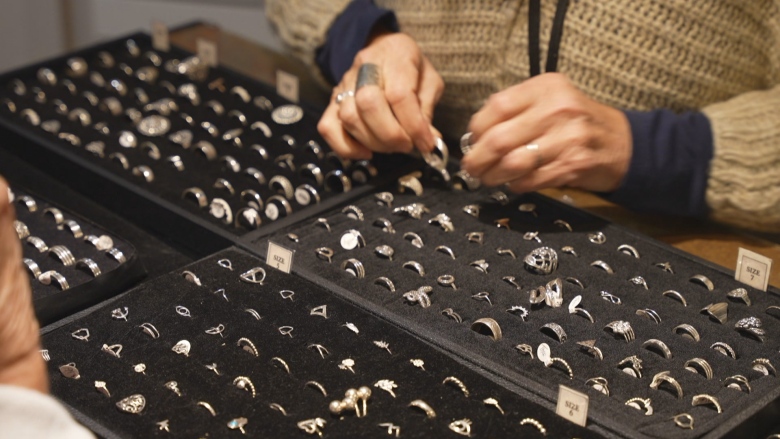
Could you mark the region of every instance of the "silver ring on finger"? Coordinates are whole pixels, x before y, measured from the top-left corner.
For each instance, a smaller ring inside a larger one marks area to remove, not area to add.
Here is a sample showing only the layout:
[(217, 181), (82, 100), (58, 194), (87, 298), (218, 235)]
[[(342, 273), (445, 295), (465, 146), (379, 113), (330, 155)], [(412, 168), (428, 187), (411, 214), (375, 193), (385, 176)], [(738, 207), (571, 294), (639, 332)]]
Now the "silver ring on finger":
[(539, 144), (533, 143), (529, 144), (525, 144), (524, 148), (529, 151), (533, 151), (535, 155), (535, 163), (534, 168), (537, 169), (541, 167), (543, 163), (542, 162), (542, 157), (540, 152), (539, 151)]
[(345, 98), (350, 97), (354, 97), (356, 91), (352, 90), (347, 90), (349, 91), (342, 92), (337, 94), (335, 98), (335, 103), (337, 104), (341, 104)]

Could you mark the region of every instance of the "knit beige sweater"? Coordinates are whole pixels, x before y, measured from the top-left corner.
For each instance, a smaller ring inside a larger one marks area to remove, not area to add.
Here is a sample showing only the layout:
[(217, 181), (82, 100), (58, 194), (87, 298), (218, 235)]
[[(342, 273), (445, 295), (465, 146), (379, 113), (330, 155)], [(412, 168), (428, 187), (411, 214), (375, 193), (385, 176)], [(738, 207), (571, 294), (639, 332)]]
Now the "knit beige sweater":
[[(579, 0), (571, 2), (565, 21), (558, 70), (567, 75), (577, 87), (592, 98), (618, 108), (640, 110), (667, 108), (677, 111), (702, 110), (710, 119), (715, 140), (706, 196), (713, 218), (737, 225), (775, 231), (780, 230), (780, 50), (780, 0)], [(375, 0), (376, 5), (396, 11), (401, 30), (414, 38), (444, 79), (447, 87), (437, 110), (436, 127), (449, 127), (448, 135), (461, 136), (470, 118), (491, 94), (528, 78), (528, 0)], [(314, 50), (324, 43), (329, 26), (351, 0), (267, 0), (267, 14), (294, 54), (316, 69)], [(556, 0), (542, 0), (541, 27), (541, 57), (544, 61), (556, 5)]]

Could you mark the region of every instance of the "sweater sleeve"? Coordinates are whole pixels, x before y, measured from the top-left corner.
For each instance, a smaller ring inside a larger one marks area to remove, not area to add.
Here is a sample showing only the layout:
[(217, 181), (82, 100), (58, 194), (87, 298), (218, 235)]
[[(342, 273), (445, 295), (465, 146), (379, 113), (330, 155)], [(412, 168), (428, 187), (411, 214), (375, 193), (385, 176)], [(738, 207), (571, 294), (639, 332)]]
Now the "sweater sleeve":
[(706, 116), (698, 111), (676, 114), (669, 110), (660, 109), (651, 111), (624, 111), (631, 127), (633, 149), (629, 169), (619, 188), (611, 194), (600, 194), (610, 200), (635, 210), (683, 216), (704, 216), (707, 212), (705, 197), (709, 166), (713, 153), (713, 144), (710, 123)]
[(54, 437), (64, 439), (93, 439), (94, 437), (89, 431), (74, 420), (63, 406), (52, 397), (39, 392), (20, 387), (5, 385), (0, 385), (0, 435), (0, 439), (11, 438), (47, 438)]
[(315, 62), (315, 51), (325, 43), (328, 31), (332, 24), (348, 5), (351, 0), (266, 0), (266, 14), (269, 20), (276, 29), (278, 34), (292, 54), (311, 68), (316, 77), (323, 85), (328, 84)]
[(710, 168), (706, 200), (712, 211), (713, 218), (719, 221), (767, 231), (780, 231), (780, 84), (769, 89), (742, 94), (727, 101), (705, 107), (703, 111), (711, 121), (714, 139), (714, 155)]

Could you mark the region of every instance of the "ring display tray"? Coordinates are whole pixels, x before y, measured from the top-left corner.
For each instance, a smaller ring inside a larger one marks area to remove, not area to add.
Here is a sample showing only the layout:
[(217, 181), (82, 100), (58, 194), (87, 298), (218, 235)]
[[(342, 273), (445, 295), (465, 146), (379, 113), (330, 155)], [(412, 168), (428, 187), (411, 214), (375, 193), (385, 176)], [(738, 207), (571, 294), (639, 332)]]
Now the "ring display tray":
[(123, 291), (146, 274), (133, 245), (112, 233), (65, 209), (51, 203), (12, 184), (17, 219), (15, 226), (22, 245), (25, 268), (30, 277), (36, 315), (42, 324), (48, 324)]
[(222, 67), (207, 68), (189, 53), (174, 47), (168, 53), (152, 50), (149, 35), (139, 33), (11, 72), (0, 76), (0, 131), (5, 135), (2, 146), (85, 194), (138, 223), (167, 236), (201, 256), (226, 247), (251, 229), (274, 230), (275, 222), (286, 223), (370, 191), (382, 174), (392, 173), (403, 159), (396, 157), (383, 158), (377, 165), (367, 161), (353, 162), (336, 157), (316, 132), (317, 113), (305, 105), (295, 105), (278, 96), (271, 87)]
[[(103, 437), (241, 437), (244, 431), (248, 437), (332, 437), (455, 437), (459, 435), (475, 437), (543, 437), (536, 426), (523, 419), (532, 418), (546, 430), (547, 437), (597, 437), (595, 433), (559, 419), (531, 396), (522, 398), (523, 390), (494, 383), (402, 329), (382, 321), (311, 282), (267, 267), (265, 275), (255, 267), (264, 267), (262, 260), (236, 249), (228, 249), (146, 283), (122, 295), (42, 330), (42, 342), (47, 351), (52, 393), (70, 407), (81, 421)], [(371, 390), (368, 398), (350, 405), (349, 388), (366, 395), (363, 386)], [(263, 283), (241, 281), (242, 275), (254, 269), (254, 274), (243, 277)], [(344, 405), (332, 414), (332, 401)]]
[[(417, 196), (406, 188), (386, 188), (393, 196), (392, 207), (370, 195), (346, 208), (341, 207), (263, 238), (248, 241), (246, 246), (261, 253), (270, 239), (295, 251), (295, 272), (399, 326), (496, 377), (528, 390), (554, 406), (560, 383), (585, 393), (590, 397), (589, 423), (620, 437), (668, 438), (735, 437), (776, 424), (764, 415), (775, 412), (780, 383), (775, 371), (780, 323), (775, 307), (780, 305), (777, 289), (764, 293), (738, 283), (721, 268), (538, 194), (508, 196), (495, 190), (448, 191), (427, 180), (423, 195)], [(678, 428), (672, 418), (686, 412), (694, 418), (694, 429)], [(542, 343), (549, 345), (547, 365), (536, 355)], [(544, 265), (554, 259), (558, 267), (543, 275)], [(744, 288), (751, 304), (740, 298), (738, 288)], [(669, 348), (670, 356), (663, 352), (653, 338)], [(491, 321), (499, 326), (502, 338), (496, 337)], [(542, 246), (553, 250), (557, 255), (538, 251)], [(683, 389), (679, 399), (672, 380)], [(607, 383), (609, 395), (599, 383), (602, 379)], [(634, 398), (649, 399), (649, 407)], [(657, 374), (667, 371), (671, 380)], [(488, 318), (488, 324), (475, 323)]]

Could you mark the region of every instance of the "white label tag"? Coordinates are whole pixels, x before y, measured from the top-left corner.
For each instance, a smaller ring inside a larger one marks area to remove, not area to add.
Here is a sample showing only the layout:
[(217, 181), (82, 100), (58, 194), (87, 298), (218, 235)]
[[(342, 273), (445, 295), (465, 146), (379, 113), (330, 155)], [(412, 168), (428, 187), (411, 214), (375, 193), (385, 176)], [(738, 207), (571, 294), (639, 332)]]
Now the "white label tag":
[(218, 64), (218, 55), (217, 46), (215, 42), (206, 39), (198, 38), (196, 44), (197, 56), (208, 65), (211, 67), (216, 67)]
[(578, 425), (585, 427), (587, 420), (589, 397), (585, 394), (574, 390), (563, 385), (559, 385), (559, 391), (556, 412), (558, 415)]
[(154, 49), (165, 52), (169, 52), (170, 48), (169, 31), (166, 25), (162, 22), (155, 20), (151, 22), (152, 40), (152, 45)]
[(278, 69), (276, 73), (277, 89), (277, 93), (281, 96), (295, 103), (299, 102), (299, 81), (298, 77), (294, 75)]
[(735, 273), (735, 279), (752, 287), (765, 292), (768, 286), (770, 273), (773, 260), (769, 258), (744, 248), (739, 248), (737, 266)]
[(269, 241), (266, 259), (266, 264), (288, 274), (291, 272), (293, 261), (294, 251), (286, 248), (273, 242)]
[(537, 358), (545, 364), (545, 366), (549, 366), (551, 363), (551, 349), (547, 343), (541, 343), (537, 349)]

